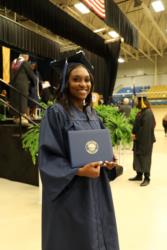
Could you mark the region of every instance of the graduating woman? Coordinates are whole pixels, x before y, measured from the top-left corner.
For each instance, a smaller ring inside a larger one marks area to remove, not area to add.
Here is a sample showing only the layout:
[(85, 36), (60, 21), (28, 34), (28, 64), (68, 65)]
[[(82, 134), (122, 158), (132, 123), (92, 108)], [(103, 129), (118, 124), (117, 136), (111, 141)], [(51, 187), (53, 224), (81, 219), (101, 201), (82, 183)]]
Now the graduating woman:
[(81, 52), (60, 62), (55, 62), (54, 67), (63, 67), (63, 74), (60, 88), (57, 95), (57, 103), (48, 109), (41, 124), (40, 137), (40, 142), (39, 165), (43, 187), (42, 225), (42, 250), (119, 250), (118, 238), (115, 215), (107, 171), (113, 168), (114, 162), (105, 162), (102, 167), (101, 162), (91, 162), (79, 168), (72, 168), (70, 162), (68, 143), (67, 136), (69, 130), (79, 130), (102, 129), (101, 123), (95, 112), (91, 107), (91, 95), (93, 87), (92, 67)]

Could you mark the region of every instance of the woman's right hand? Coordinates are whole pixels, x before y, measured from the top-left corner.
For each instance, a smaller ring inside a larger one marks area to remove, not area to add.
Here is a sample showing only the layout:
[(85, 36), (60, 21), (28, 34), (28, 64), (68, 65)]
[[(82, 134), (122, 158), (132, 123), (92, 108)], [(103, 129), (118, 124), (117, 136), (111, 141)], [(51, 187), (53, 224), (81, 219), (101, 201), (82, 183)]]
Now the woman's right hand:
[(136, 136), (137, 135), (133, 134), (132, 133), (131, 138), (133, 141), (136, 140)]
[(100, 170), (102, 162), (100, 161), (96, 162), (92, 162), (83, 166), (84, 167), (79, 168), (76, 174), (76, 175), (81, 176), (93, 178), (96, 178), (100, 176)]

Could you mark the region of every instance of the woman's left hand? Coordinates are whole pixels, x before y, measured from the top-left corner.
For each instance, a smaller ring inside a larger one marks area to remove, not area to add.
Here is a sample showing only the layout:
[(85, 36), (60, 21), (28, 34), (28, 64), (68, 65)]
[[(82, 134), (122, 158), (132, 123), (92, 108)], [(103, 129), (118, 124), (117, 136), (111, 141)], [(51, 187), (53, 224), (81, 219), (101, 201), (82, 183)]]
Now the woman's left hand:
[(114, 168), (116, 164), (114, 161), (108, 162), (110, 161), (104, 161), (103, 165), (101, 166), (108, 168), (110, 170)]

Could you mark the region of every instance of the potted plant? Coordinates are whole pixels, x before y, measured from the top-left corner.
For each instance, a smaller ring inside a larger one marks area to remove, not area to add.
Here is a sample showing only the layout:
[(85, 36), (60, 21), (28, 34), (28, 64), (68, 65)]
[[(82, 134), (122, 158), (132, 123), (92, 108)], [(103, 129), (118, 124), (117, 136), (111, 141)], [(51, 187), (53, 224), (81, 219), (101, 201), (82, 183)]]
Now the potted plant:
[(24, 149), (30, 153), (32, 160), (32, 161), (35, 166), (36, 162), (38, 153), (39, 143), (39, 133), (40, 125), (33, 125), (30, 127), (29, 128), (27, 132), (23, 134), (22, 139), (22, 145), (23, 149)]
[(112, 141), (113, 146), (120, 145), (120, 144), (125, 145), (130, 144), (131, 140), (131, 136), (132, 124), (128, 122), (130, 121), (121, 113), (117, 111), (119, 110), (115, 107), (108, 105), (100, 105), (96, 107), (96, 110), (98, 114), (102, 119), (104, 124), (109, 130), (111, 135)]
[(6, 108), (3, 102), (0, 100), (0, 121), (2, 121), (6, 120)]
[[(136, 107), (132, 109), (131, 114), (129, 118), (126, 118), (123, 114), (119, 113), (116, 107), (114, 107), (107, 105), (100, 105), (95, 108), (97, 113), (103, 121), (104, 125), (109, 129), (111, 135), (112, 141), (113, 146), (124, 145), (122, 146), (130, 145), (131, 141), (131, 136), (132, 124), (135, 118), (135, 116), (137, 111)], [(31, 155), (34, 166), (36, 163), (36, 161), (38, 153), (38, 149), (39, 133), (40, 125), (32, 125), (28, 130), (22, 137), (22, 145), (24, 149), (29, 151)]]

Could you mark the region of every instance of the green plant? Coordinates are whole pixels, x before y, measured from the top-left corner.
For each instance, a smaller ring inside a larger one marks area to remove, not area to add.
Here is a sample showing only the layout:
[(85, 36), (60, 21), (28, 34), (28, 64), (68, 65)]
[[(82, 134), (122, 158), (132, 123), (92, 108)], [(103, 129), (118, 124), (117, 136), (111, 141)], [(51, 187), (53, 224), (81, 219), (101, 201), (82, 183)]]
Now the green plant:
[(34, 125), (30, 127), (27, 132), (23, 134), (22, 139), (22, 145), (23, 149), (26, 149), (24, 150), (29, 151), (34, 165), (36, 164), (37, 154), (38, 156), (39, 141), (38, 143), (39, 139), (39, 133), (40, 125)]
[[(39, 142), (39, 133), (40, 125), (33, 125), (29, 127), (27, 132), (23, 134), (22, 139), (22, 147), (27, 151), (29, 151), (34, 165), (36, 164), (37, 154), (38, 156)], [(40, 102), (43, 108), (41, 113), (41, 117), (43, 117), (45, 111), (49, 106), (53, 105), (53, 102), (49, 102), (46, 104), (42, 102)]]
[(128, 119), (122, 114), (120, 113), (116, 107), (114, 107), (107, 105), (100, 105), (96, 107), (96, 110), (98, 114), (102, 119), (104, 123), (104, 124), (109, 130), (111, 135), (112, 141), (113, 146), (121, 144), (124, 145), (130, 144), (131, 140), (131, 134), (132, 126)]
[(1, 112), (2, 112), (4, 113), (0, 113), (0, 121), (2, 121), (6, 120), (6, 116), (4, 112), (5, 110), (3, 102), (0, 100), (0, 108)]
[(5, 119), (5, 118), (4, 114), (1, 114), (0, 112), (0, 121), (4, 121)]
[(131, 109), (130, 116), (128, 118), (129, 123), (133, 125), (134, 121), (136, 116), (139, 111), (140, 110), (136, 107), (134, 107)]
[[(126, 118), (123, 114), (119, 113), (117, 108), (107, 105), (100, 105), (95, 108), (98, 114), (102, 119), (104, 123), (104, 124), (109, 130), (111, 135), (112, 141), (113, 146), (120, 145), (120, 144), (125, 145), (130, 144), (131, 140), (131, 132), (133, 121), (134, 123), (135, 116), (138, 110), (136, 108), (132, 110), (129, 119)], [(22, 137), (22, 145), (25, 150), (30, 152), (34, 165), (36, 164), (36, 160), (38, 153), (39, 142), (38, 144), (39, 137), (39, 133), (40, 125), (32, 125), (28, 130)], [(48, 105), (44, 104), (44, 108), (48, 108)]]
[(41, 111), (41, 116), (42, 118), (44, 114), (46, 109), (50, 106), (54, 104), (53, 103), (52, 101), (48, 101), (47, 104), (41, 101), (40, 100), (40, 104), (43, 108)]

